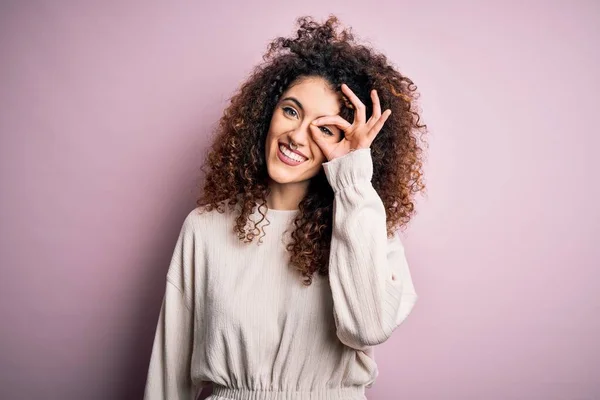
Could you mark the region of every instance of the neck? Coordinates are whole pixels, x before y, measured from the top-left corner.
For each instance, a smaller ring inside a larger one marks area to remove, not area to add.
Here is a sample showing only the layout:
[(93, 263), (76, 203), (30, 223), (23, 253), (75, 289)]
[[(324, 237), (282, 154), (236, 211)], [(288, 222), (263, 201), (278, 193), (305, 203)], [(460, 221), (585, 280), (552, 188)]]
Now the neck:
[(298, 182), (281, 184), (274, 181), (270, 180), (269, 185), (269, 194), (267, 197), (267, 205), (269, 209), (278, 210), (297, 210), (300, 203), (307, 193), (308, 187), (308, 182)]

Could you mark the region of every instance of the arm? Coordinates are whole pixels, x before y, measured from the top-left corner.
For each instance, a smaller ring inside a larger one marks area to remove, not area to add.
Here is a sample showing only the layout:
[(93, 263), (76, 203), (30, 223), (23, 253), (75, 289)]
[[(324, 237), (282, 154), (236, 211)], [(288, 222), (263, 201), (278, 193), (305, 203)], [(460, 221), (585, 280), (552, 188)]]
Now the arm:
[(373, 168), (370, 148), (364, 148), (352, 152), (323, 164), (327, 178), (335, 193), (332, 237), (329, 270), (329, 277), (334, 303), (334, 318), (339, 339), (345, 344), (358, 350), (365, 350), (372, 346), (383, 343), (410, 313), (417, 299), (403, 247), (397, 231), (388, 240), (386, 228), (386, 215), (383, 203), (371, 183)]
[(195, 250), (196, 244), (193, 217), (189, 214), (182, 227), (169, 268), (166, 279), (166, 286), (155, 335), (145, 389), (144, 400), (195, 400), (199, 389), (192, 383), (191, 370), (191, 360), (194, 347), (195, 314), (194, 299), (194, 272)]

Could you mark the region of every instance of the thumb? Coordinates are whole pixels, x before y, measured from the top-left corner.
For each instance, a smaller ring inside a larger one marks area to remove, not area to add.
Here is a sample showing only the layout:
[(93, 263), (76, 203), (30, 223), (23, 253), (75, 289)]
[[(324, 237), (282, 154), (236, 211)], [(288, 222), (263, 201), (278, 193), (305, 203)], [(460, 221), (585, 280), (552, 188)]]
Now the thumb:
[(319, 126), (311, 124), (310, 125), (310, 131), (313, 139), (318, 146), (327, 158), (327, 156), (331, 150), (331, 145), (328, 141), (323, 138), (322, 133)]

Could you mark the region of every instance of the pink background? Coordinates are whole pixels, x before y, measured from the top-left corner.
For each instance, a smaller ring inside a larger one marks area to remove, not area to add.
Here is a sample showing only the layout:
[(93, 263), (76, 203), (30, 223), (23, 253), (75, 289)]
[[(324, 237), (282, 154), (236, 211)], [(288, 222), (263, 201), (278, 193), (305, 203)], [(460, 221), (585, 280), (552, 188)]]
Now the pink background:
[(424, 118), (431, 131), (427, 170), (428, 196), (419, 198), (418, 213), (406, 232), (405, 244), (420, 299), (412, 314), (391, 339), (376, 350), (381, 373), (375, 386), (367, 392), (369, 399), (408, 399), (415, 400), (600, 399), (600, 192), (599, 188), (600, 6), (596, 1), (530, 2), (368, 2), (276, 1), (245, 2), (51, 1), (2, 1), (0, 8), (0, 311), (0, 399), (141, 399), (168, 264), (183, 218), (192, 209), (201, 178), (199, 167), (210, 141), (209, 135), (229, 97), (261, 57), (270, 38), (291, 33), (296, 16), (310, 14), (322, 19), (333, 11), (360, 36), (385, 52), (419, 87)]

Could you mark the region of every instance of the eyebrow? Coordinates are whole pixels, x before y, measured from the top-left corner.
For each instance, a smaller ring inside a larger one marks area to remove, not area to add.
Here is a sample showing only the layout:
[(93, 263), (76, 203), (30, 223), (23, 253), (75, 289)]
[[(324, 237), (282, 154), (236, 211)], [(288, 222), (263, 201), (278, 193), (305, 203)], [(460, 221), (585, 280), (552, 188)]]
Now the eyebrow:
[(287, 97), (283, 99), (282, 100), (282, 101), (286, 101), (287, 100), (291, 101), (297, 105), (300, 110), (304, 111), (302, 104), (295, 98), (293, 97)]

